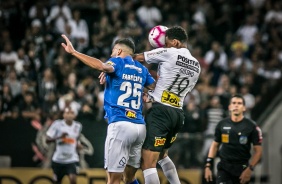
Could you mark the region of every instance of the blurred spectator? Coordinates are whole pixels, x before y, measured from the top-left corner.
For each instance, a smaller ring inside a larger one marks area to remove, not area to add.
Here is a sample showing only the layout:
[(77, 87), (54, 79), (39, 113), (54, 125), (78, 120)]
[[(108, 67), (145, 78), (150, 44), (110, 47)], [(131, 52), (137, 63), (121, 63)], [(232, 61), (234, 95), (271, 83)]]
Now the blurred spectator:
[(8, 70), (8, 71), (13, 68), (13, 67), (15, 63), (18, 58), (16, 51), (13, 48), (13, 46), (11, 42), (7, 42), (5, 43), (4, 44), (4, 50), (0, 52), (0, 64), (4, 65), (5, 67), (6, 65), (6, 70)]
[(210, 100), (210, 104), (209, 105), (205, 110), (205, 117), (206, 127), (207, 127), (204, 133), (204, 141), (202, 150), (201, 155), (203, 160), (207, 157), (209, 146), (212, 142), (214, 139), (214, 134), (215, 128), (219, 121), (226, 117), (226, 115), (225, 111), (222, 106), (221, 106), (219, 97), (217, 96), (212, 96)]
[(142, 6), (139, 7), (136, 12), (139, 19), (145, 26), (148, 29), (150, 29), (159, 24), (162, 20), (162, 15), (160, 11), (157, 7), (153, 5), (153, 0), (143, 0), (142, 2)]
[(21, 86), (20, 82), (17, 78), (17, 75), (15, 71), (13, 70), (11, 70), (8, 75), (8, 76), (5, 80), (4, 79), (5, 83), (9, 84), (9, 85), (11, 89), (11, 93), (13, 97), (17, 96), (21, 91)]
[(54, 28), (60, 33), (65, 33), (65, 25), (72, 17), (71, 10), (67, 4), (66, 5), (65, 0), (58, 0), (57, 3), (58, 4), (51, 7), (49, 16), (46, 19), (46, 24), (50, 24), (53, 20), (54, 22)]
[(79, 52), (83, 51), (87, 46), (88, 48), (89, 39), (89, 35), (88, 26), (85, 20), (81, 18), (81, 14), (79, 10), (74, 10), (73, 13), (73, 19), (69, 20), (69, 22), (68, 24), (70, 25), (72, 32), (71, 30), (71, 35), (76, 41), (76, 48)]
[(238, 34), (241, 38), (242, 36), (242, 41), (249, 46), (249, 45), (253, 44), (254, 40), (254, 35), (259, 31), (257, 26), (254, 23), (254, 17), (249, 15), (250, 16), (247, 16), (245, 24), (241, 25), (237, 31), (237, 36)]
[(51, 69), (50, 68), (46, 68), (44, 71), (43, 76), (39, 79), (38, 92), (40, 93), (38, 93), (40, 100), (44, 100), (49, 94), (55, 92), (56, 90), (56, 80)]
[(10, 86), (6, 83), (4, 83), (0, 100), (0, 116), (0, 120), (3, 121), (6, 119), (4, 118), (10, 117), (12, 114), (12, 110), (14, 103), (13, 97), (12, 95)]
[(31, 6), (30, 10), (29, 8), (28, 16), (31, 20), (34, 19), (38, 19), (42, 21), (48, 16), (48, 11), (46, 7), (45, 7), (43, 2), (39, 0), (37, 0), (35, 4)]
[(41, 120), (41, 109), (36, 100), (36, 98), (32, 92), (28, 91), (24, 94), (24, 101), (19, 104), (19, 108), (21, 115), (25, 120), (26, 122), (30, 122), (34, 120), (38, 122)]
[(226, 54), (222, 48), (219, 42), (214, 41), (211, 46), (211, 50), (208, 51), (205, 55), (205, 60), (209, 66), (209, 72), (212, 73), (211, 84), (213, 86), (217, 86), (218, 81), (220, 77), (224, 72), (228, 70), (228, 59)]
[(250, 94), (249, 91), (249, 87), (246, 85), (245, 85), (241, 87), (240, 91), (245, 101), (245, 106), (246, 108), (245, 115), (247, 118), (251, 118), (251, 111), (255, 104), (255, 99), (254, 95)]
[(202, 115), (201, 109), (196, 105), (194, 100), (190, 100), (187, 105), (182, 109), (184, 109), (185, 119), (184, 124), (181, 130), (180, 135), (181, 142), (179, 152), (180, 150), (178, 164), (180, 168), (195, 168), (199, 167), (202, 162), (201, 158), (199, 156), (199, 152), (201, 151), (202, 145), (202, 135), (201, 135), (203, 130)]

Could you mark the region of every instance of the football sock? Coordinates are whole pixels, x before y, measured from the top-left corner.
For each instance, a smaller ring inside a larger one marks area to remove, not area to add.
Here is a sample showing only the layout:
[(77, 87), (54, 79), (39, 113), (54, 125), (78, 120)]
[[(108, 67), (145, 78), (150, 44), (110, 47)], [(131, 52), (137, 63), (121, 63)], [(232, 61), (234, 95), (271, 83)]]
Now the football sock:
[(160, 184), (160, 181), (158, 176), (157, 169), (155, 168), (149, 168), (151, 169), (147, 169), (143, 171), (144, 178), (145, 180), (145, 184)]
[(177, 184), (181, 184), (179, 179), (177, 171), (174, 164), (171, 159), (168, 156), (163, 159), (158, 161), (158, 163), (161, 167), (163, 171), (164, 174), (170, 183)]

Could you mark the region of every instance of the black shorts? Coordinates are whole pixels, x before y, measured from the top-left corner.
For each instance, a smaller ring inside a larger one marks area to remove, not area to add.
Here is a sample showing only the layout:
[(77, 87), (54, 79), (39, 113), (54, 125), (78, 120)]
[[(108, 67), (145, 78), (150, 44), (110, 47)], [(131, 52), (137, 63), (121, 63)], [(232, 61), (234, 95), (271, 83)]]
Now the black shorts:
[(172, 145), (176, 138), (177, 133), (179, 132), (183, 125), (184, 121), (184, 114), (182, 109), (179, 109), (172, 107), (160, 104), (161, 103), (153, 103), (152, 107), (148, 110), (148, 113), (145, 118), (147, 132), (145, 141), (143, 145), (143, 149), (148, 149), (152, 151), (162, 152), (165, 149), (167, 149)]
[(218, 171), (216, 179), (216, 183), (219, 184), (240, 184), (240, 180), (239, 178), (241, 174), (248, 166), (248, 164), (234, 164), (223, 162), (222, 161), (218, 163), (217, 167)]
[(54, 173), (54, 180), (58, 182), (62, 181), (63, 177), (66, 175), (75, 174), (75, 176), (78, 172), (77, 173), (78, 168), (78, 164), (77, 162), (73, 163), (61, 164), (63, 163), (57, 163), (53, 161), (52, 162), (52, 169)]

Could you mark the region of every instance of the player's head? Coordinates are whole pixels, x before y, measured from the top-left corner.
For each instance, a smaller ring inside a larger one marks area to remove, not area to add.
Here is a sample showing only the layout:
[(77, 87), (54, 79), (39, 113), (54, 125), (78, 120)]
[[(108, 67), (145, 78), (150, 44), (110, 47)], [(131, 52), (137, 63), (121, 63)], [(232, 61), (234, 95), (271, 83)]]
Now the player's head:
[(245, 102), (245, 100), (243, 96), (239, 94), (236, 94), (232, 96), (230, 100), (229, 106), (229, 110), (231, 113), (231, 115), (239, 116), (239, 115), (243, 114), (244, 111), (246, 111)]
[(186, 47), (187, 41), (188, 41), (188, 37), (187, 33), (182, 27), (178, 26), (174, 26), (166, 30), (166, 47), (175, 47), (177, 48)]
[(76, 115), (76, 113), (70, 108), (72, 107), (67, 107), (64, 109), (63, 116), (66, 121), (71, 121), (75, 119)]
[(112, 57), (120, 56), (123, 57), (121, 56), (133, 55), (135, 51), (135, 45), (133, 41), (127, 38), (122, 38), (124, 39), (119, 39), (115, 41), (114, 46), (112, 50), (111, 58)]

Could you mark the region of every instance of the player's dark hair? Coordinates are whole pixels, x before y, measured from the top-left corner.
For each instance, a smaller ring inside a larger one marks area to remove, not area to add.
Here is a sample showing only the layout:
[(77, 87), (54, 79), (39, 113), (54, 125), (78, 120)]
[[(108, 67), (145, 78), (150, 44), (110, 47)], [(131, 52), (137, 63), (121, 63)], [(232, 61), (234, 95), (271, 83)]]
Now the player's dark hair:
[(240, 94), (236, 94), (234, 95), (230, 98), (230, 102), (228, 103), (231, 103), (231, 100), (234, 98), (238, 98), (242, 99), (243, 103), (243, 105), (245, 105), (245, 101), (244, 97)]
[(188, 41), (188, 37), (187, 33), (182, 27), (178, 26), (173, 26), (175, 27), (172, 27), (166, 30), (166, 37), (169, 37), (167, 38), (171, 40), (175, 39), (178, 40), (182, 43), (186, 42)]
[(127, 38), (124, 38), (116, 40), (114, 44), (116, 45), (117, 44), (121, 44), (125, 45), (131, 49), (132, 49), (133, 53), (135, 52), (135, 45), (133, 41)]

